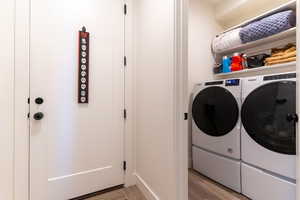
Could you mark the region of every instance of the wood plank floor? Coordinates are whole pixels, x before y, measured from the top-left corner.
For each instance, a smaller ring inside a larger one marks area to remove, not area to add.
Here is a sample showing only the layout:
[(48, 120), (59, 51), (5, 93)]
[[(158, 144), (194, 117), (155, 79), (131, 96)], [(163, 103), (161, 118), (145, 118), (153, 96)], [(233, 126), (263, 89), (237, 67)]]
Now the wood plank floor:
[(250, 200), (244, 196), (233, 191), (211, 180), (192, 170), (190, 170), (189, 173), (189, 200)]
[[(192, 170), (189, 170), (189, 200), (250, 200), (244, 196), (233, 191), (223, 186)], [(131, 186), (133, 187), (123, 188), (119, 189), (102, 194), (94, 197), (88, 198), (85, 200), (146, 200), (146, 199), (141, 192), (136, 186)]]
[(131, 186), (133, 187), (123, 188), (119, 189), (102, 194), (94, 197), (88, 198), (85, 200), (146, 200), (146, 199), (141, 192), (136, 186)]

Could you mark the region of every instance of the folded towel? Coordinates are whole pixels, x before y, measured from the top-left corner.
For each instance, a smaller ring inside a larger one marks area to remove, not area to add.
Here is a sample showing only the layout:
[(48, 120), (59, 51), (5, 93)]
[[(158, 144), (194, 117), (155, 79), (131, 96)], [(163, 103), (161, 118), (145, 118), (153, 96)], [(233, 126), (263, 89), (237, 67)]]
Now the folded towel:
[(289, 62), (296, 61), (296, 56), (295, 56), (293, 57), (292, 57), (284, 59), (274, 61), (270, 62), (266, 62), (265, 64), (267, 65), (271, 65), (285, 63)]
[(296, 46), (293, 44), (289, 44), (282, 48), (273, 48), (271, 52), (272, 52), (271, 57), (266, 58), (264, 62), (265, 62), (265, 65), (270, 65), (283, 63), (295, 61), (296, 59), (297, 53)]
[(245, 43), (261, 39), (281, 32), (289, 29), (296, 26), (296, 16), (294, 11), (290, 10), (286, 11), (280, 12), (262, 19), (258, 21), (252, 23), (242, 28), (240, 32), (240, 37), (242, 41), (242, 43)]
[(283, 55), (277, 56), (273, 56), (268, 58), (267, 57), (265, 61), (267, 62), (271, 62), (284, 59), (292, 57), (296, 57), (296, 51), (292, 51), (294, 52), (290, 52)]
[(273, 48), (271, 53), (272, 53), (273, 58), (275, 56), (281, 56), (286, 54), (287, 53), (288, 53), (296, 51), (296, 45), (294, 44), (289, 44), (284, 47), (282, 48)]
[(215, 53), (219, 53), (227, 49), (238, 46), (242, 44), (242, 42), (240, 38), (240, 32), (241, 28), (240, 28), (227, 32), (215, 37), (212, 44), (213, 50)]

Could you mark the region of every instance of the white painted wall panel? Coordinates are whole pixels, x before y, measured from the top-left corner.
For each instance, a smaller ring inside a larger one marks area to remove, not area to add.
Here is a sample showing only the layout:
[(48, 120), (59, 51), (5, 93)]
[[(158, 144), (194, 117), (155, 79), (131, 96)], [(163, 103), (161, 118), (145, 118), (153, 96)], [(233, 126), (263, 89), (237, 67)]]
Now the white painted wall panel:
[(189, 84), (190, 92), (195, 84), (207, 80), (211, 80), (213, 77), (213, 70), (214, 60), (211, 51), (211, 42), (215, 35), (223, 31), (222, 27), (217, 23), (215, 16), (215, 12), (214, 7), (210, 4), (204, 1), (194, 0), (190, 0), (189, 21)]
[(138, 175), (161, 200), (170, 200), (174, 199), (175, 184), (172, 180), (172, 173), (174, 168), (173, 163), (171, 158), (173, 154), (173, 134), (174, 82), (174, 0), (151, 0), (138, 0), (135, 6), (135, 68), (135, 87), (136, 123), (136, 171)]

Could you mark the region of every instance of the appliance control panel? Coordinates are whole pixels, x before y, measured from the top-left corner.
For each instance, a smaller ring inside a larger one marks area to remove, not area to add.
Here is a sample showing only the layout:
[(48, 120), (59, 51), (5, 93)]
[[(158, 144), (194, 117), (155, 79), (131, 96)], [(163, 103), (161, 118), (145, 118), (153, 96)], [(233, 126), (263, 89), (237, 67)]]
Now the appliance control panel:
[(231, 80), (226, 80), (225, 82), (225, 86), (239, 86), (240, 84), (240, 79), (229, 79)]
[(296, 78), (296, 73), (290, 73), (286, 74), (273, 75), (269, 76), (264, 76), (264, 81), (276, 80), (283, 79), (289, 79)]
[(205, 85), (206, 86), (221, 85), (223, 85), (223, 81), (214, 81), (212, 82), (206, 82)]

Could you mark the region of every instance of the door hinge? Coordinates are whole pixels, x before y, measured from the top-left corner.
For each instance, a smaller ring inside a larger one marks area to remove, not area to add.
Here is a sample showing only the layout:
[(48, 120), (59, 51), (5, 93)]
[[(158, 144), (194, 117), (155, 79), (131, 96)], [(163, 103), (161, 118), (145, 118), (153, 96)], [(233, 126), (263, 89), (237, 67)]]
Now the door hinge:
[(27, 116), (28, 120), (30, 117), (30, 113), (28, 113)]
[(127, 110), (125, 108), (123, 112), (124, 119), (127, 119)]
[(184, 113), (184, 120), (188, 120), (188, 113)]
[(124, 65), (126, 68), (127, 64), (127, 58), (128, 57), (124, 56)]
[(125, 160), (123, 163), (123, 170), (126, 171), (127, 167), (127, 162)]
[(127, 4), (124, 4), (124, 14), (127, 15)]
[(30, 98), (28, 98), (27, 101), (28, 104), (30, 104)]

